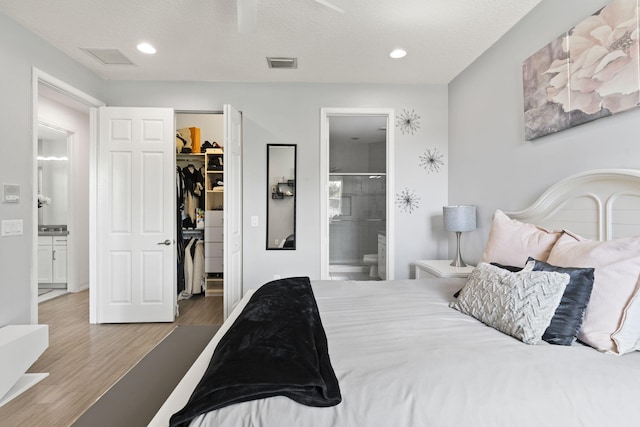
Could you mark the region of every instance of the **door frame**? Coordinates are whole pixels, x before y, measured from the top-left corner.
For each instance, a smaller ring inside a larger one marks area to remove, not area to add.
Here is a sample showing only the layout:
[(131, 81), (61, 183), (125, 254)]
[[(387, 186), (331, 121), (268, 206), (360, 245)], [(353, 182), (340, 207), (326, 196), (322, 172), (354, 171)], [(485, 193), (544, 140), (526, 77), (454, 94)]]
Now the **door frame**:
[(386, 135), (386, 238), (387, 255), (386, 260), (387, 280), (393, 280), (395, 276), (394, 211), (394, 131), (395, 114), (393, 109), (385, 108), (321, 108), (320, 115), (320, 194), (321, 236), (320, 241), (321, 249), (320, 264), (321, 280), (329, 280), (329, 227), (328, 204), (329, 162), (329, 118), (333, 116), (383, 116), (387, 118)]
[[(38, 84), (40, 83), (48, 85), (66, 95), (76, 99), (89, 107), (89, 141), (90, 149), (89, 170), (90, 188), (95, 188), (97, 129), (97, 108), (107, 105), (104, 102), (35, 67), (32, 67), (32, 148), (31, 207), (32, 214), (31, 219), (32, 223), (31, 234), (32, 249), (31, 254), (31, 277), (30, 281), (31, 297), (31, 324), (38, 324), (38, 305), (37, 244), (38, 238), (37, 225), (38, 221), (37, 200), (37, 193), (38, 165), (37, 158), (38, 94)], [(90, 268), (90, 283), (94, 283), (95, 271), (95, 224), (96, 206), (95, 191), (91, 191), (89, 211), (89, 240), (90, 254), (89, 258)], [(90, 304), (92, 301), (94, 292), (90, 292)]]

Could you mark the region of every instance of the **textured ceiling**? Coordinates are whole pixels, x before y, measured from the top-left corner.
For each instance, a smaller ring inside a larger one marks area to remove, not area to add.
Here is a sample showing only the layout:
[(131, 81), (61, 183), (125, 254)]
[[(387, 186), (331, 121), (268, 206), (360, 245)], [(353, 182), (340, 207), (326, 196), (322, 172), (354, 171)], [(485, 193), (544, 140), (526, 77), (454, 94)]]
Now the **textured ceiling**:
[[(181, 80), (185, 81), (395, 83), (443, 84), (449, 82), (542, 0), (330, 0), (345, 12), (340, 13), (311, 0), (257, 0), (257, 25), (251, 33), (238, 32), (236, 1), (229, 0), (0, 0), (0, 11), (37, 34), (104, 78), (115, 80)], [(117, 48), (136, 65), (104, 65), (86, 53), (83, 48)], [(266, 56), (298, 57), (298, 70), (268, 69)], [(151, 42), (159, 50), (155, 56), (140, 54), (134, 46), (141, 41)], [(397, 46), (407, 50), (409, 55), (399, 60), (392, 60), (387, 54)]]

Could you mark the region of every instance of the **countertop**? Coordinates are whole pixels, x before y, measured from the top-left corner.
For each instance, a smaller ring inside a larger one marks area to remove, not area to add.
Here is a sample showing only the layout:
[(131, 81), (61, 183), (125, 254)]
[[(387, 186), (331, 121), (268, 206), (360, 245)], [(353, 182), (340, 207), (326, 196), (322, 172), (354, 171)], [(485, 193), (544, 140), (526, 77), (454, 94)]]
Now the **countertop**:
[(40, 225), (38, 228), (38, 236), (65, 236), (70, 235), (66, 225)]

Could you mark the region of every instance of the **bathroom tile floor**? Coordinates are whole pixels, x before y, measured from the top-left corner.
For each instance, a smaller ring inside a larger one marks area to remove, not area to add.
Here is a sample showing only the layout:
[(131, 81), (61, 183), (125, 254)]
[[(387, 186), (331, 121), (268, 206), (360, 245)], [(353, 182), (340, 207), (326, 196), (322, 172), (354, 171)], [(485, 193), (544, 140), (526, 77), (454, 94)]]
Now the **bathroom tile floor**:
[(52, 289), (47, 292), (42, 294), (41, 295), (39, 291), (38, 302), (39, 303), (41, 303), (52, 299), (65, 294), (68, 292), (66, 289)]

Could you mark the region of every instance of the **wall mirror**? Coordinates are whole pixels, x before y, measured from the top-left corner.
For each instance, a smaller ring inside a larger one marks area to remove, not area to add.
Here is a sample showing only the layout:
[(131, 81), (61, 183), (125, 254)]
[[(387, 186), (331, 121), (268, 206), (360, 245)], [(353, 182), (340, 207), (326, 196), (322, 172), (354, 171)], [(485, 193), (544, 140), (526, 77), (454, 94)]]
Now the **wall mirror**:
[(296, 250), (296, 154), (297, 146), (293, 144), (267, 144), (267, 221), (266, 250)]
[(67, 148), (68, 134), (62, 130), (40, 124), (38, 124), (38, 171), (37, 178), (38, 200), (38, 225), (42, 226), (61, 225), (67, 226), (68, 184), (68, 165)]

